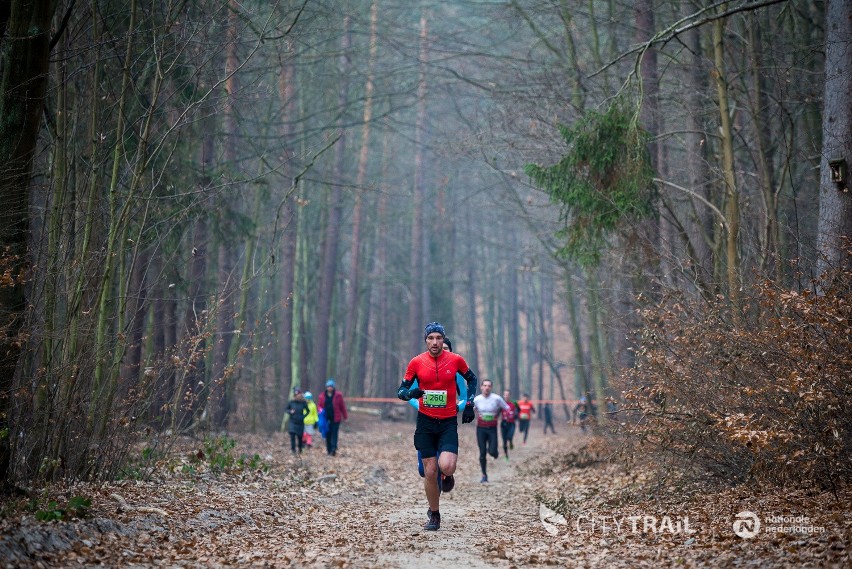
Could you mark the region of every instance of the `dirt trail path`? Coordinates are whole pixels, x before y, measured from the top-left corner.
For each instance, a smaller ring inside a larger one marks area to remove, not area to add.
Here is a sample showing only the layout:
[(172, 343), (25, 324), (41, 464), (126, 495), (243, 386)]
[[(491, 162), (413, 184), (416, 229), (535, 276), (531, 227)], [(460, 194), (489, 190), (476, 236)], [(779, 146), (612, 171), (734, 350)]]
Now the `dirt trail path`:
[[(757, 507), (751, 490), (739, 488), (707, 496), (669, 487), (654, 495), (641, 494), (642, 476), (609, 464), (579, 469), (566, 458), (590, 440), (573, 428), (558, 424), (559, 434), (544, 436), (535, 422), (527, 446), (517, 436), (510, 462), (489, 459), (489, 484), (481, 484), (474, 426), (460, 426), (461, 449), (454, 491), (441, 497), (442, 527), (437, 533), (422, 530), (427, 506), (412, 444), (413, 424), (381, 422), (360, 416), (344, 427), (339, 455), (331, 458), (319, 447), (293, 457), (283, 436), (237, 436), (234, 453), (257, 454), (269, 468), (213, 473), (193, 459), (202, 443), (193, 443), (176, 456), (164, 459), (149, 480), (55, 488), (38, 499), (65, 504), (75, 494), (92, 499), (91, 514), (83, 520), (43, 523), (24, 510), (24, 499), (0, 501), (0, 567), (209, 567), (494, 568), (499, 569), (549, 565), (565, 567), (739, 567), (744, 566), (839, 567), (850, 566), (849, 537), (852, 533), (851, 492), (843, 490), (840, 509), (832, 496), (803, 489), (777, 499), (759, 498), (765, 511), (813, 512), (812, 520), (829, 530), (818, 536), (765, 536), (747, 542), (731, 534), (730, 517), (736, 511)], [(539, 495), (554, 500), (561, 495), (569, 506), (600, 517), (636, 513), (689, 514), (698, 533), (692, 535), (651, 532), (577, 532), (573, 526), (558, 526), (558, 535), (549, 535), (539, 517)]]
[[(442, 527), (437, 533), (422, 530), (427, 508), (422, 480), (417, 473), (415, 452), (412, 444), (413, 424), (385, 424), (379, 428), (345, 434), (341, 455), (331, 459), (313, 454), (304, 461), (311, 468), (327, 468), (339, 458), (350, 463), (353, 454), (362, 453), (367, 468), (365, 493), (350, 497), (343, 507), (331, 511), (330, 532), (321, 532), (307, 556), (333, 564), (338, 561), (353, 567), (389, 567), (433, 569), (437, 567), (506, 568), (514, 566), (505, 554), (517, 536), (529, 547), (528, 538), (532, 535), (547, 536), (540, 522), (532, 484), (519, 474), (517, 467), (531, 458), (547, 453), (545, 444), (568, 448), (576, 444), (566, 433), (557, 439), (544, 440), (540, 434), (531, 435), (526, 446), (519, 442), (510, 453), (510, 460), (488, 458), (489, 483), (481, 484), (474, 427), (468, 424), (460, 428), (460, 455), (454, 491), (441, 495)], [(326, 533), (335, 534), (334, 525), (349, 517), (352, 509), (359, 510), (360, 527), (343, 529), (342, 533), (374, 545), (376, 551), (364, 551), (360, 544), (347, 543), (334, 555), (325, 557), (329, 543)], [(346, 495), (347, 478), (359, 469), (352, 464), (353, 471), (341, 472), (341, 479), (335, 480), (341, 496)]]
[[(409, 503), (387, 517), (390, 531), (410, 534), (409, 541), (414, 547), (407, 546), (387, 551), (376, 560), (383, 566), (424, 568), (445, 567), (497, 568), (513, 566), (505, 556), (506, 546), (517, 535), (543, 534), (532, 488), (517, 471), (517, 467), (532, 456), (544, 452), (541, 435), (533, 435), (524, 446), (518, 436), (518, 445), (510, 451), (510, 461), (506, 462), (502, 452), (499, 459), (488, 458), (489, 483), (479, 483), (480, 473), (474, 426), (463, 426), (460, 433), (460, 459), (456, 476), (457, 484), (452, 492), (442, 495), (442, 526), (438, 533), (420, 530), (427, 506), (420, 478), (412, 479), (413, 468), (407, 476), (410, 484), (405, 491), (411, 490), (411, 498), (401, 497), (401, 501)], [(571, 446), (564, 435), (560, 440), (563, 446)]]

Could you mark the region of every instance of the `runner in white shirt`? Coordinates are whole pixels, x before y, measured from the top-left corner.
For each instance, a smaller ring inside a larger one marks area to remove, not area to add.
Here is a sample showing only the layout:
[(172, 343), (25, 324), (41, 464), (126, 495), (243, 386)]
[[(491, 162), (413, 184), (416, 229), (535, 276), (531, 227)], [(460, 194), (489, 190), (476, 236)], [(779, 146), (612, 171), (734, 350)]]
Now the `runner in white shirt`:
[(499, 455), (497, 432), (498, 416), (503, 411), (510, 411), (508, 404), (498, 395), (491, 393), (493, 383), (489, 380), (485, 379), (480, 383), (481, 393), (474, 398), (473, 403), (477, 416), (477, 427), (476, 432), (480, 455), (479, 459), (482, 472), (481, 483), (488, 483), (486, 454), (490, 454), (496, 459)]

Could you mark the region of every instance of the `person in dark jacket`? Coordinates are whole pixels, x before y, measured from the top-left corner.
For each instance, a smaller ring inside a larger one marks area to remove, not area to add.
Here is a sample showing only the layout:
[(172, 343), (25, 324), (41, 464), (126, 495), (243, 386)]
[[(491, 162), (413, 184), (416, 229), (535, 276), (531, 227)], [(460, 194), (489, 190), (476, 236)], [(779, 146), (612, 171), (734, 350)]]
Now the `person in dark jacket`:
[(294, 388), (294, 398), (288, 402), (286, 410), (288, 417), (288, 432), (290, 436), (291, 448), (292, 453), (297, 454), (297, 448), (300, 455), (304, 445), (303, 439), (304, 429), (304, 421), (305, 417), (308, 413), (308, 405), (303, 394), (299, 388)]
[(318, 402), (319, 409), (323, 410), (328, 424), (328, 433), (325, 438), (328, 455), (336, 456), (338, 447), (338, 435), (341, 422), (348, 419), (348, 415), (343, 396), (340, 392), (336, 390), (336, 382), (331, 378), (325, 383), (326, 389), (319, 397)]
[(543, 409), (544, 423), (544, 434), (546, 435), (549, 427), (553, 434), (556, 434), (553, 421), (553, 411), (551, 403), (545, 403)]

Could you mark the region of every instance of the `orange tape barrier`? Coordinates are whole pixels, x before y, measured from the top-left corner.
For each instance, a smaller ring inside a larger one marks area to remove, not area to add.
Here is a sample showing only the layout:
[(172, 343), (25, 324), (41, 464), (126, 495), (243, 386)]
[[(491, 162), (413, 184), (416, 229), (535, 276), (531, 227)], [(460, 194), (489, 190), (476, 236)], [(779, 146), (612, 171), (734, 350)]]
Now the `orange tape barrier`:
[[(361, 397), (346, 397), (346, 401), (373, 403), (408, 403), (396, 398), (383, 398)], [(558, 399), (540, 400), (534, 399), (530, 401), (534, 404), (543, 404), (547, 403), (556, 404), (576, 404), (579, 400), (566, 400)]]

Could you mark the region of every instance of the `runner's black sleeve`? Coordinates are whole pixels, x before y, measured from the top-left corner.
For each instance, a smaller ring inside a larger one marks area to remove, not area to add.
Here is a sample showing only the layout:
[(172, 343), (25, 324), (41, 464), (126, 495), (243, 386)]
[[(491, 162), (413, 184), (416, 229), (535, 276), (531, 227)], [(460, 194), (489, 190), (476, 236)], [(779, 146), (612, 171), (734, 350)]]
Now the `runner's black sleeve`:
[(478, 381), (476, 376), (472, 370), (468, 369), (469, 370), (462, 375), (465, 379), (467, 383), (467, 398), (466, 405), (472, 405), (478, 386)]
[(409, 392), (414, 380), (407, 380), (403, 379), (397, 393), (398, 398), (404, 401), (407, 401), (411, 399)]

